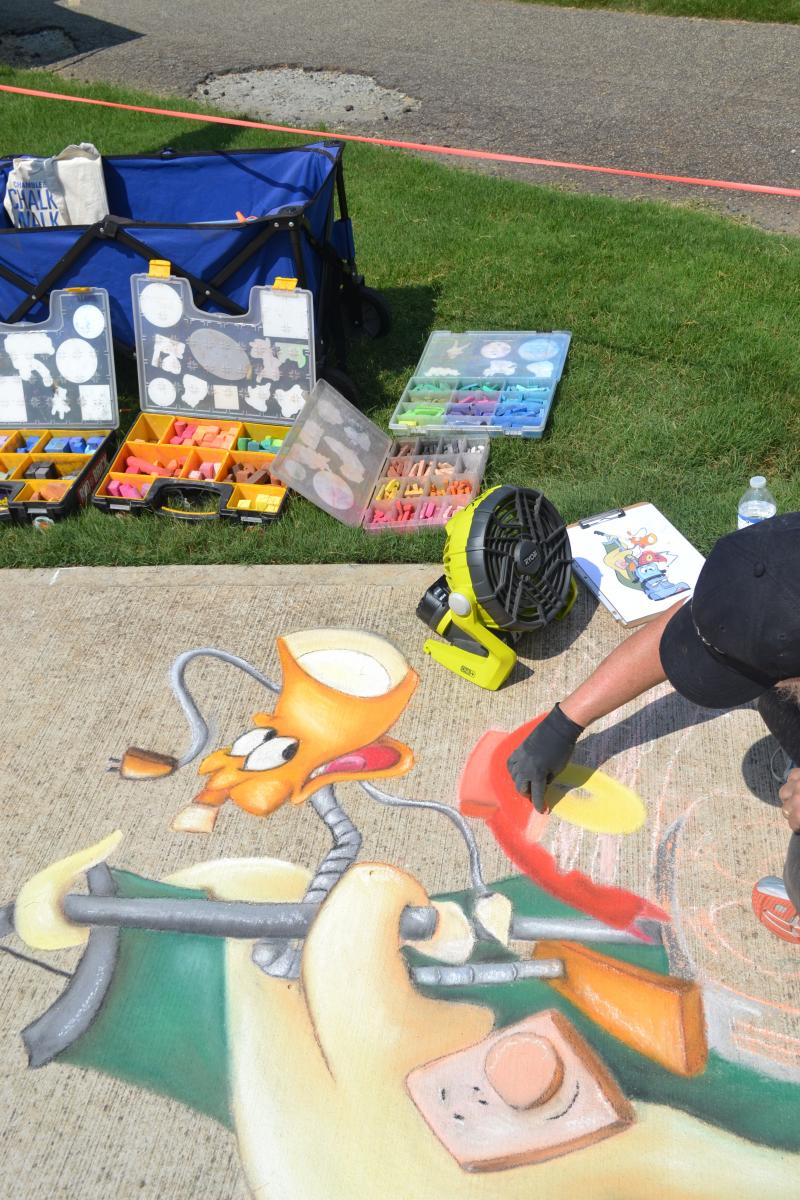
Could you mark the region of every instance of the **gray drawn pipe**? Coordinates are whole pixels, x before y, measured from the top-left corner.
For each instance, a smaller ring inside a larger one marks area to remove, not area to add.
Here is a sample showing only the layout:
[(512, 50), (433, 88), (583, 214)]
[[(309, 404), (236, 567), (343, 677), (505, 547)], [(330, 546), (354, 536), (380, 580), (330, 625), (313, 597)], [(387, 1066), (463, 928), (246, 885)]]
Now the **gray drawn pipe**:
[[(312, 902), (244, 902), (195, 899), (145, 898), (75, 894), (67, 894), (63, 901), (64, 915), (76, 924), (84, 926), (111, 926), (242, 939), (303, 939), (307, 934), (321, 906)], [(565, 940), (611, 944), (641, 944), (641, 939), (631, 932), (615, 929), (591, 918), (543, 918), (514, 915), (509, 936), (516, 941)], [(426, 940), (436, 932), (438, 917), (436, 909), (430, 906), (407, 906), (400, 917), (400, 936), (407, 940)], [(8, 936), (14, 929), (13, 916), (14, 904), (0, 907), (0, 937)], [(641, 932), (660, 940), (656, 922), (639, 922)]]

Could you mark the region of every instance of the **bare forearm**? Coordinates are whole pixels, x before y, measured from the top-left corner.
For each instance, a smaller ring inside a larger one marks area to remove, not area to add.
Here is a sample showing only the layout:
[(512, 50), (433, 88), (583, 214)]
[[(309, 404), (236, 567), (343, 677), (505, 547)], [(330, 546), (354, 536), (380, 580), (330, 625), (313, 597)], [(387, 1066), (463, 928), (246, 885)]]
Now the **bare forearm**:
[(671, 616), (682, 606), (680, 602), (635, 632), (610, 653), (584, 682), (559, 704), (562, 710), (571, 720), (585, 727), (650, 689), (666, 679), (660, 660), (659, 645), (663, 631)]

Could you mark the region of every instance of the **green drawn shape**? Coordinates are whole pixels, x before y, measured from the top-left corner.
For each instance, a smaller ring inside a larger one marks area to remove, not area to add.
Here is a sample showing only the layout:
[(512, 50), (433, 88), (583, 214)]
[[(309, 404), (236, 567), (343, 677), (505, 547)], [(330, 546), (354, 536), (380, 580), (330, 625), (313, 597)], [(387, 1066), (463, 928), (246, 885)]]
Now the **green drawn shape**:
[(305, 368), (307, 365), (307, 352), (305, 346), (290, 343), (276, 342), (274, 347), (279, 363), (294, 361), (299, 368)]
[[(233, 1128), (229, 1097), (225, 989), (225, 939), (199, 935), (120, 929), (118, 960), (111, 985), (92, 1027), (56, 1059), (96, 1070), (172, 1098)], [(128, 897), (204, 898), (203, 892), (153, 881), (125, 871), (111, 869), (118, 895)]]
[[(58, 1059), (94, 1069), (173, 1098), (233, 1129), (229, 1098), (224, 940), (192, 934), (157, 933), (122, 929), (115, 980), (91, 1029)], [(497, 1028), (513, 1024), (543, 1009), (554, 1008), (565, 1014), (600, 1055), (630, 1099), (677, 1108), (765, 1147), (800, 1152), (800, 1086), (766, 1076), (710, 1052), (706, 1071), (692, 1078), (676, 1076), (607, 1033), (541, 979), (493, 987), (421, 988), (431, 998), (484, 1005), (493, 1011)], [(547, 894), (520, 875), (493, 884), (493, 889), (509, 897), (520, 916), (579, 917), (584, 914)], [(606, 945), (603, 953), (665, 975), (669, 973), (667, 956), (661, 945)], [(116, 870), (112, 871), (119, 895), (193, 897), (204, 895)], [(480, 945), (472, 961), (514, 957), (496, 946)], [(470, 912), (472, 895), (465, 891), (437, 897), (457, 900)], [(404, 953), (414, 963), (428, 960), (408, 949)]]

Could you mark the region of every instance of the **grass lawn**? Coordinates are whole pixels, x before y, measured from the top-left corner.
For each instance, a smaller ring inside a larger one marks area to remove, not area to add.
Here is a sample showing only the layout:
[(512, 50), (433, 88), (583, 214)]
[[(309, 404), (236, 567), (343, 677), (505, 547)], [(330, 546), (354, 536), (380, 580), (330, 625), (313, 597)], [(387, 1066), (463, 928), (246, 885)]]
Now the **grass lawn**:
[[(736, 502), (752, 473), (764, 472), (782, 510), (800, 509), (800, 243), (686, 209), (566, 194), (447, 168), (429, 160), (371, 147), (349, 146), (345, 171), (360, 267), (370, 285), (385, 291), (396, 321), (390, 337), (355, 348), (350, 365), (372, 419), (385, 424), (431, 329), (570, 329), (574, 340), (544, 440), (495, 439), (485, 480), (540, 487), (568, 519), (644, 499), (655, 502), (702, 551), (735, 525)], [(44, 533), (28, 528), (0, 527), (0, 566), (246, 562), (427, 561), (440, 557), (443, 534), (369, 536), (346, 528), (294, 496), (283, 519), (265, 530), (247, 530), (223, 522), (194, 526), (161, 517), (113, 518), (92, 508)], [(92, 141), (106, 153), (287, 144), (267, 133), (0, 95), (4, 153), (52, 153), (71, 142)], [(118, 372), (125, 429), (138, 411), (135, 374), (127, 363)], [(64, 91), (68, 82), (41, 74), (2, 71), (0, 81)], [(152, 97), (80, 84), (72, 91), (156, 105)]]
[(528, 3), (556, 3), (560, 6), (587, 9), (608, 9), (619, 11), (665, 15), (760, 22), (800, 23), (800, 0), (522, 0)]

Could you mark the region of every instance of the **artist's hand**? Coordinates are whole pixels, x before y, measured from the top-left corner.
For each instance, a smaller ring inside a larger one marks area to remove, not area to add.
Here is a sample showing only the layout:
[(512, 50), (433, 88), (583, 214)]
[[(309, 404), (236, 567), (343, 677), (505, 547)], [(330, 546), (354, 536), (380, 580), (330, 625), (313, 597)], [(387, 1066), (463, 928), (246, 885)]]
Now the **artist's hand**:
[(557, 703), (547, 716), (508, 758), (507, 766), (516, 787), (524, 795), (529, 795), (537, 811), (541, 813), (545, 812), (544, 796), (547, 787), (569, 762), (578, 738), (584, 728), (568, 718)]
[(787, 820), (791, 829), (795, 833), (800, 833), (800, 768), (793, 768), (788, 775), (787, 780), (779, 790), (778, 795), (781, 802), (783, 814)]

